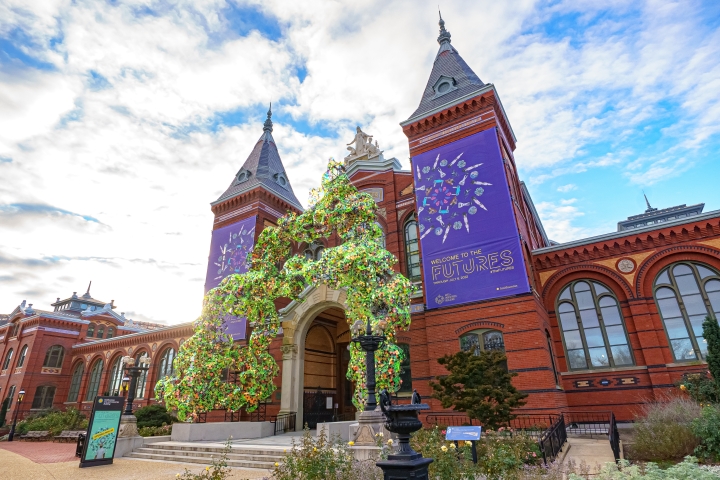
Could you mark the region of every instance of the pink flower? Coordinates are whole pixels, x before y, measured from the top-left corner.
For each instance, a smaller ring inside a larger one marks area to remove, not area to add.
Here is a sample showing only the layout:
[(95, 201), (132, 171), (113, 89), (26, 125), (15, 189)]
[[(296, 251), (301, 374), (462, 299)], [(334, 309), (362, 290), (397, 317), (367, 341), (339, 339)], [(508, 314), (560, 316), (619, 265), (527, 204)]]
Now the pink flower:
[(537, 457), (536, 453), (534, 451), (532, 454), (533, 457)]
[(442, 430), (441, 433), (442, 435), (446, 435), (446, 430)]

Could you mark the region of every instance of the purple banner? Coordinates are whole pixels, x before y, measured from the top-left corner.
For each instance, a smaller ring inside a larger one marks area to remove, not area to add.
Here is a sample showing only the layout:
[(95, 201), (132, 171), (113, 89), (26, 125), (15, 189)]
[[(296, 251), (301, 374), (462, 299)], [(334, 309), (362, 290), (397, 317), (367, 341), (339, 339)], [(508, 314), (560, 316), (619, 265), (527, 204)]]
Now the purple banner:
[[(246, 262), (247, 256), (253, 250), (256, 221), (256, 215), (227, 226), (213, 231), (205, 285), (205, 292), (217, 287), (223, 279), (229, 275), (245, 273), (248, 269)], [(227, 327), (226, 332), (236, 340), (244, 339), (246, 332), (246, 319), (230, 316), (225, 317)]]
[(422, 253), (424, 289), (429, 309), (530, 292), (521, 246), (496, 130), (489, 129), (416, 156), (412, 158), (417, 207), (418, 224)]

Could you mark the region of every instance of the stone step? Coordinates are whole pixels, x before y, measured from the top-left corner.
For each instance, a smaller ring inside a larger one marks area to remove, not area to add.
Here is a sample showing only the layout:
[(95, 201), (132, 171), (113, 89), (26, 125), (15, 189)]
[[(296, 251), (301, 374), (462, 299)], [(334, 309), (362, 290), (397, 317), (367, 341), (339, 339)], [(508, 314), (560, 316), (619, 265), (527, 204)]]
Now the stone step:
[[(135, 452), (135, 451), (126, 456), (132, 458), (151, 460), (157, 460), (169, 462), (173, 462), (188, 463), (206, 465), (212, 465), (214, 459), (210, 456), (201, 457), (176, 455), (169, 452), (165, 454)], [(227, 466), (231, 467), (248, 468), (264, 469), (268, 470), (274, 468), (275, 462), (265, 461), (256, 461), (234, 460), (228, 459)]]
[[(213, 451), (187, 450), (182, 450), (151, 447), (143, 447), (135, 449), (134, 452), (141, 453), (163, 455), (172, 455), (180, 457), (191, 457), (216, 458), (223, 454), (223, 450)], [(227, 455), (228, 459), (247, 461), (275, 462), (282, 460), (284, 455), (270, 454), (268, 452), (260, 453), (251, 453), (243, 451), (239, 452), (235, 450), (231, 450)]]
[[(186, 445), (169, 445), (161, 443), (147, 445), (143, 448), (149, 448), (176, 451), (191, 451), (204, 452), (214, 454), (223, 452), (225, 448), (214, 446), (202, 446), (202, 444)], [(285, 455), (285, 450), (289, 450), (291, 448), (275, 448), (261, 449), (254, 447), (247, 448), (242, 446), (232, 446), (231, 451), (233, 453), (253, 455), (276, 455), (281, 456)]]

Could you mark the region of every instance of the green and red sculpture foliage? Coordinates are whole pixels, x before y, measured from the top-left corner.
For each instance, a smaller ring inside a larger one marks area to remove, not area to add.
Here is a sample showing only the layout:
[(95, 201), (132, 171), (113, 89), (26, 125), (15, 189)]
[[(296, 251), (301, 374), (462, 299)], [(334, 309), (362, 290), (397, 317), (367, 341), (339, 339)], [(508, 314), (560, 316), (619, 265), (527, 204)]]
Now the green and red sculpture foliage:
[[(252, 411), (276, 389), (273, 379), (280, 371), (268, 347), (281, 326), (274, 300), (282, 297), (301, 302), (300, 295), (306, 287), (324, 284), (333, 289), (347, 289), (346, 317), (349, 324), (370, 322), (375, 333), (383, 331), (388, 340), (376, 354), (377, 389), (399, 390), (402, 352), (395, 344), (396, 331), (408, 329), (410, 322), (410, 296), (414, 288), (409, 280), (392, 269), (397, 259), (379, 243), (382, 233), (376, 222), (376, 204), (369, 194), (358, 191), (350, 182), (341, 164), (331, 159), (320, 188), (311, 192), (311, 207), (300, 215), (291, 213), (279, 219), (277, 227), (267, 227), (262, 231), (248, 260), (249, 271), (241, 275), (231, 275), (206, 295), (202, 314), (195, 324), (195, 334), (182, 345), (175, 361), (175, 376), (160, 380), (156, 386), (157, 398), (164, 398), (167, 409), (176, 409), (180, 420), (214, 409), (245, 410)], [(360, 409), (366, 398), (364, 354), (357, 345), (351, 343), (351, 359), (347, 376), (356, 386), (353, 402)], [(311, 243), (320, 238), (328, 238), (335, 231), (341, 240), (340, 246), (325, 249), (322, 258), (316, 261), (291, 253), (293, 244)], [(247, 345), (238, 349), (224, 332), (226, 315), (245, 316), (251, 329)], [(226, 382), (228, 371), (238, 372), (237, 383)]]

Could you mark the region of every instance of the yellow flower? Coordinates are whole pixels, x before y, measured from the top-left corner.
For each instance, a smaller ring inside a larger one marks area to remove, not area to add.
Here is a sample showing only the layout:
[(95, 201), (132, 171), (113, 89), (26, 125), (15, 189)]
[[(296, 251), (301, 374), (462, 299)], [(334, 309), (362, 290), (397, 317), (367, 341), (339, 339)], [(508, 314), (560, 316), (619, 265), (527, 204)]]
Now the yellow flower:
[(456, 448), (454, 444), (452, 443), (448, 445), (450, 446), (449, 447), (454, 449), (455, 448)]
[(393, 440), (391, 439), (390, 438), (387, 442), (388, 445), (392, 445), (393, 444)]
[(279, 466), (279, 463), (277, 462), (276, 461), (274, 465), (276, 466), (274, 467), (277, 467)]
[(317, 452), (317, 448), (315, 446), (313, 449), (314, 452)]
[(443, 445), (441, 448), (441, 449), (443, 452), (447, 452), (448, 449), (447, 446)]
[(683, 391), (685, 391), (687, 389), (685, 385), (680, 385), (680, 389)]
[(468, 446), (472, 446), (472, 441), (465, 441), (465, 445)]
[(350, 446), (354, 446), (354, 441), (349, 441), (348, 444)]
[(208, 466), (204, 469), (207, 471), (209, 471), (210, 467)]

